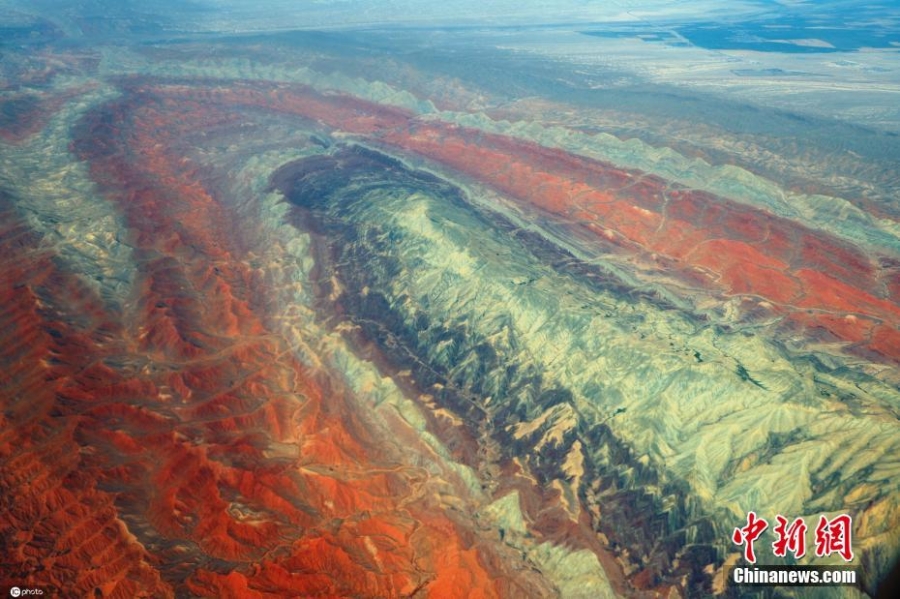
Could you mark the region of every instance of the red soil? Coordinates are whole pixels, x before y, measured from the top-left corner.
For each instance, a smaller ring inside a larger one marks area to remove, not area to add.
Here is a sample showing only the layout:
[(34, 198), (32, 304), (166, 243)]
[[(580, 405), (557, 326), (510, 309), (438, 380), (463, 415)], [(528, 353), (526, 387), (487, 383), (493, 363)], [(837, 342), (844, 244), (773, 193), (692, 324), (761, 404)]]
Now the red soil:
[(78, 596), (94, 593), (112, 597), (169, 596), (191, 592), (209, 597), (298, 596), (400, 596), (416, 592), (449, 597), (496, 596), (498, 582), (516, 574), (492, 569), (461, 520), (449, 517), (409, 476), (408, 456), (391, 451), (392, 444), (357, 415), (357, 401), (324, 373), (309, 372), (254, 308), (265, 303), (233, 235), (235, 216), (200, 185), (193, 166), (171, 151), (186, 130), (229, 115), (197, 105), (172, 105), (134, 94), (88, 117), (74, 149), (91, 162), (91, 171), (129, 227), (122, 235), (133, 247), (136, 265), (133, 299), (113, 310), (75, 276), (66, 274), (33, 234), (12, 215), (1, 218), (0, 251), (7, 268), (1, 288), (3, 361), (14, 366), (3, 374), (3, 418), (0, 436), (0, 495), (7, 501), (0, 515), (4, 560), (3, 581)]
[[(426, 156), (479, 180), (520, 201), (568, 218), (599, 236), (598, 243), (615, 243), (631, 251), (661, 257), (674, 266), (674, 273), (693, 285), (697, 283), (696, 270), (706, 271), (709, 290), (727, 295), (747, 295), (776, 304), (786, 313), (811, 310), (816, 316), (804, 319), (811, 328), (824, 328), (845, 341), (857, 343), (863, 331), (878, 331), (867, 346), (890, 360), (900, 359), (893, 333), (900, 324), (899, 285), (881, 286), (879, 271), (866, 254), (835, 237), (707, 193), (677, 188), (670, 189), (656, 176), (637, 176), (608, 165), (524, 141), (447, 124), (418, 122), (407, 112), (339, 95), (323, 95), (301, 86), (242, 85), (192, 94), (207, 112), (210, 105), (252, 106), (313, 119), (328, 127), (362, 135)], [(190, 88), (168, 86), (157, 92), (180, 97)], [(855, 315), (857, 325), (847, 326), (844, 316)]]
[[(117, 515), (115, 496), (98, 488), (97, 474), (83, 467), (91, 452), (77, 438), (93, 421), (67, 393), (75, 381), (97, 381), (91, 353), (98, 339), (119, 333), (115, 324), (105, 321), (103, 308), (77, 278), (59, 271), (51, 253), (39, 249), (39, 240), (5, 204), (0, 210), (0, 253), (5, 259), (0, 282), (0, 345), (7, 368), (0, 374), (3, 410), (0, 416), (0, 549), (4, 562), (0, 578), (3, 584), (61, 589), (83, 596), (98, 588), (109, 597), (171, 596), (171, 591), (152, 564), (152, 558), (128, 532)], [(148, 390), (143, 382), (128, 384), (118, 376), (103, 379), (97, 397), (112, 392), (114, 387), (126, 394)], [(65, 307), (50, 304), (53, 298), (65, 298)]]
[(856, 342), (860, 331), (834, 325), (835, 319), (854, 314), (862, 328), (874, 326), (875, 334), (867, 346), (890, 360), (900, 360), (897, 329), (900, 324), (899, 296), (893, 286), (884, 292), (879, 280), (880, 273), (865, 254), (828, 234), (812, 231), (803, 226), (706, 193), (681, 190), (668, 192), (669, 202), (662, 207), (659, 203), (660, 185), (650, 182), (620, 190), (585, 188), (581, 181), (591, 180), (593, 171), (615, 170), (607, 165), (580, 159), (581, 174), (565, 167), (558, 172), (551, 167), (560, 164), (559, 151), (453, 126), (429, 124), (414, 127), (411, 131), (390, 131), (382, 138), (391, 143), (424, 155), (478, 179), (523, 202), (574, 219), (576, 223), (601, 225), (607, 239), (675, 260), (676, 269), (685, 272), (699, 267), (711, 274), (712, 290), (729, 295), (750, 295), (776, 304), (787, 311), (813, 310), (808, 326), (824, 328), (846, 341)]

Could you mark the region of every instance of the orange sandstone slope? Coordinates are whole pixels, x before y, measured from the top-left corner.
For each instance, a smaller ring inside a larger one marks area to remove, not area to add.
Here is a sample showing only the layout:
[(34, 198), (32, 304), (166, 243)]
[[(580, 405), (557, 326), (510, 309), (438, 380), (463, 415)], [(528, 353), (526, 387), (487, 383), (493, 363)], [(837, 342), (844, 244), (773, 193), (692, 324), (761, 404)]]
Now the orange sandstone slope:
[[(0, 334), (6, 368), (0, 376), (3, 408), (0, 430), (0, 545), (2, 584), (63, 590), (82, 596), (96, 589), (113, 596), (172, 596), (171, 586), (163, 582), (147, 551), (130, 535), (120, 519), (114, 495), (99, 488), (99, 472), (85, 467), (96, 450), (79, 440), (82, 432), (92, 424), (92, 417), (71, 403), (65, 392), (80, 383), (90, 388), (100, 383), (100, 392), (127, 391), (129, 396), (139, 396), (149, 391), (143, 382), (128, 384), (119, 378), (96, 380), (97, 345), (122, 333), (119, 324), (106, 319), (97, 299), (77, 278), (60, 271), (50, 252), (39, 249), (41, 240), (17, 217), (4, 197), (0, 213), (0, 255), (4, 256), (4, 268), (0, 280)], [(104, 402), (98, 392), (97, 407)]]
[[(152, 597), (195, 595), (212, 597), (391, 596), (493, 597), (522, 591), (524, 578), (473, 533), (470, 517), (449, 512), (436, 500), (439, 490), (465, 498), (465, 489), (452, 475), (437, 478), (417, 465), (426, 449), (399, 418), (388, 435), (339, 381), (304, 367), (260, 311), (266, 291), (243, 260), (242, 249), (233, 243), (234, 215), (205, 190), (179, 156), (166, 154), (166, 135), (178, 135), (178, 127), (138, 100), (135, 105), (115, 104), (87, 121), (90, 142), (76, 146), (129, 228), (120, 235), (134, 250), (134, 282), (130, 297), (120, 305), (105, 304), (91, 284), (72, 272), (4, 198), (0, 252), (4, 260), (0, 330), (4, 363), (13, 365), (2, 376), (2, 424), (0, 436), (0, 527), (3, 584), (36, 587), (65, 596)], [(401, 439), (406, 452), (391, 449)]]

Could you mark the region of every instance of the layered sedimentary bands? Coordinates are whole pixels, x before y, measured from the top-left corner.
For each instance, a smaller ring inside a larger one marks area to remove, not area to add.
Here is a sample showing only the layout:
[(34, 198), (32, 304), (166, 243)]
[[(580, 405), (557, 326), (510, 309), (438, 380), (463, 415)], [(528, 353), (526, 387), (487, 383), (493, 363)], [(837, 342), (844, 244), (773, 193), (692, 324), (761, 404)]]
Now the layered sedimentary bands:
[[(783, 189), (745, 169), (704, 163), (710, 185), (693, 185), (671, 149), (654, 174), (647, 147), (534, 123), (527, 126), (467, 113), (462, 88), (455, 98), (424, 98), (422, 75), (404, 74), (415, 94), (379, 82), (311, 70), (267, 71), (265, 65), (195, 62), (193, 52), (166, 54), (159, 48), (131, 58), (48, 54), (45, 78), (9, 86), (2, 106), (0, 220), (0, 349), (2, 353), (0, 451), (0, 570), (3, 582), (62, 596), (345, 597), (509, 597), (696, 596), (741, 593), (722, 584), (723, 570), (742, 553), (730, 537), (751, 510), (768, 518), (850, 514), (859, 583), (829, 591), (850, 596), (875, 593), (900, 549), (900, 240), (891, 206), (877, 199)], [(787, 563), (758, 547), (761, 562)]]

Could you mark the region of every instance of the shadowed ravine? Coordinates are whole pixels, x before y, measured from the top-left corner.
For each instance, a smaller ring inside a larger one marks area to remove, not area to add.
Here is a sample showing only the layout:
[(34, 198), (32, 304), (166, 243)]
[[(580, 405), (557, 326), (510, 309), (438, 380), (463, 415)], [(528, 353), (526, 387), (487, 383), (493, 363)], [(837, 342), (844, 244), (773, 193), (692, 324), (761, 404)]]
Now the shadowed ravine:
[[(814, 361), (807, 361), (745, 333), (732, 333), (673, 312), (669, 304), (643, 299), (620, 284), (598, 284), (571, 254), (562, 269), (548, 259), (547, 240), (524, 235), (497, 213), (486, 213), (467, 201), (466, 193), (431, 174), (407, 168), (397, 160), (357, 146), (287, 164), (273, 175), (273, 184), (293, 205), (294, 223), (312, 234), (318, 263), (317, 292), (328, 323), (392, 376), (402, 379), (426, 412), (437, 406), (451, 415), (434, 417), (434, 425), (446, 435), (477, 440), (478, 452), (455, 456), (479, 471), (481, 485), (499, 497), (515, 486), (510, 471), (558, 492), (557, 500), (525, 514), (533, 532), (578, 547), (593, 548), (591, 530), (606, 537), (626, 567), (640, 570), (653, 584), (672, 584), (686, 575), (697, 593), (712, 586), (711, 575), (724, 559), (718, 541), (730, 532), (728, 513), (751, 480), (792, 478), (779, 495), (756, 494), (761, 512), (789, 504), (792, 512), (837, 511), (846, 507), (834, 494), (816, 490), (834, 464), (808, 462), (806, 476), (792, 470), (784, 458), (799, 450), (829, 444), (837, 434), (858, 435), (858, 415), (835, 413), (829, 396), (844, 377)], [(843, 484), (869, 485), (878, 471), (869, 466)], [(812, 373), (814, 401), (797, 399)], [(732, 444), (713, 448), (708, 439), (730, 433)], [(893, 435), (891, 426), (868, 433), (886, 440)], [(744, 410), (720, 410), (716, 406), (744, 404)], [(859, 393), (853, 401), (878, 401)]]

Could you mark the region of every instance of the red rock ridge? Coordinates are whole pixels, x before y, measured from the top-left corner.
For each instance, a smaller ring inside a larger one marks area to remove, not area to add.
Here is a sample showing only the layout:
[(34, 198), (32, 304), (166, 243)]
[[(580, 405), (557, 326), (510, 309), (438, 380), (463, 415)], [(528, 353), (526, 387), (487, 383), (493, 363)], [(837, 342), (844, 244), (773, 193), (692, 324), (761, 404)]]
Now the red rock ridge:
[(451, 517), (431, 496), (427, 473), (406, 463), (414, 457), (396, 451), (358, 412), (360, 405), (337, 381), (303, 366), (258, 311), (264, 293), (234, 242), (235, 216), (198, 183), (194, 166), (172, 151), (181, 133), (214, 118), (234, 118), (221, 110), (178, 105), (135, 94), (97, 110), (85, 120), (74, 149), (91, 164), (91, 172), (130, 228), (120, 234), (133, 248), (135, 271), (131, 299), (115, 311), (59, 262), (19, 220), (5, 213), (0, 241), (5, 263), (2, 322), (4, 362), (17, 365), (3, 377), (3, 424), (0, 449), (4, 582), (37, 587), (71, 596), (150, 597), (192, 594), (212, 597), (355, 596), (398, 596), (418, 593), (449, 597), (495, 597), (505, 588), (521, 588), (514, 574), (467, 527), (465, 518)]
[(434, 121), (423, 123), (410, 113), (337, 94), (325, 95), (305, 87), (262, 83), (199, 91), (186, 86), (171, 85), (154, 88), (157, 94), (185, 99), (189, 92), (204, 105), (252, 106), (314, 120), (329, 128), (360, 135), (419, 154), (480, 181), (521, 202), (563, 217), (593, 234), (598, 244), (617, 246), (641, 260), (662, 263), (690, 286), (724, 296), (742, 296), (762, 304), (814, 336), (817, 330), (893, 361), (900, 359), (900, 294), (892, 271), (847, 242), (780, 217), (704, 192), (684, 189), (653, 176), (631, 173), (599, 162), (521, 140)]

